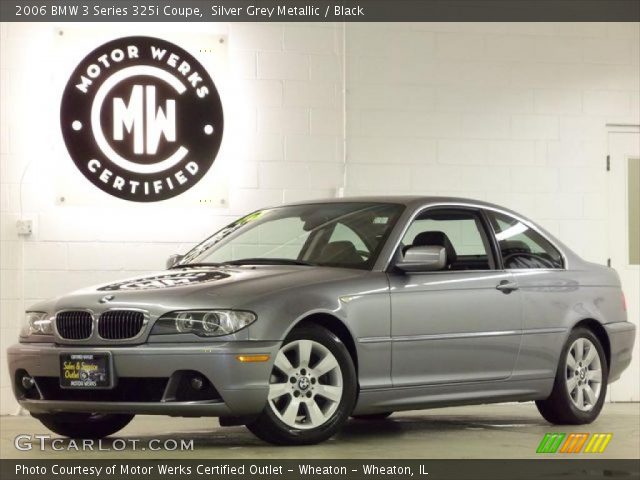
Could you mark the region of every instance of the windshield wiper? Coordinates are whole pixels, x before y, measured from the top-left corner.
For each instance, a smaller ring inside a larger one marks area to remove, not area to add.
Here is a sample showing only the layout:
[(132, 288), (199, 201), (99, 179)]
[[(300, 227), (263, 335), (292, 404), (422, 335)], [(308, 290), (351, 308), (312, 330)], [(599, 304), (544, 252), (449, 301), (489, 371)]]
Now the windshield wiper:
[(249, 258), (227, 261), (221, 265), (293, 265), (312, 266), (316, 266), (313, 264), (308, 262), (297, 260), (282, 258), (269, 258), (258, 257), (254, 258)]
[(169, 269), (188, 268), (209, 267), (220, 267), (225, 265), (222, 263), (187, 263), (185, 264), (178, 264), (174, 265)]

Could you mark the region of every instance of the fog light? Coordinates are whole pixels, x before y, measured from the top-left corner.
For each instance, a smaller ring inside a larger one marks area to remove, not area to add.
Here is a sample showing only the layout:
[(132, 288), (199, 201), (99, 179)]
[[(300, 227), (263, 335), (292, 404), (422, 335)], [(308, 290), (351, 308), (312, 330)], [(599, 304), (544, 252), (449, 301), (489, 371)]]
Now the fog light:
[(204, 383), (201, 377), (195, 376), (193, 377), (192, 377), (190, 382), (191, 386), (194, 390), (201, 390), (203, 387)]
[(35, 383), (34, 379), (31, 377), (27, 375), (26, 375), (22, 377), (21, 381), (22, 385), (25, 390), (28, 390), (34, 387)]

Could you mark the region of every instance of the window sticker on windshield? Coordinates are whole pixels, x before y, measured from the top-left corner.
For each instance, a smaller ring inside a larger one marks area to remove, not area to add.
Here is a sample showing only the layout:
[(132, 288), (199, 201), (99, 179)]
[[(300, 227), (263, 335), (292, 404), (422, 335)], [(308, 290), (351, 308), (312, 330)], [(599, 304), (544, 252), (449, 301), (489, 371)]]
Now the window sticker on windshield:
[(388, 223), (389, 217), (375, 217), (374, 221), (372, 222), (375, 224), (380, 224), (385, 225)]

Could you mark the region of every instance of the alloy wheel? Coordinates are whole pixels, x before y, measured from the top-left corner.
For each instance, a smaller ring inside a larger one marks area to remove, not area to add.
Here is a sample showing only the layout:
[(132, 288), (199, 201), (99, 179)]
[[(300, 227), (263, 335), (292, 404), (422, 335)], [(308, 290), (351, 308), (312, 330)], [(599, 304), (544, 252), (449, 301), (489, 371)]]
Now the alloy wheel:
[(602, 375), (602, 368), (600, 356), (596, 347), (588, 338), (578, 338), (573, 343), (567, 352), (566, 365), (566, 384), (569, 395), (574, 405), (581, 411), (589, 411), (593, 409), (597, 402), (601, 393)]
[(274, 414), (289, 427), (297, 429), (309, 429), (316, 428), (326, 423), (335, 413), (342, 397), (343, 389), (343, 376), (337, 359), (329, 349), (316, 341), (303, 339), (293, 341), (283, 346), (276, 356), (269, 386), (268, 403)]

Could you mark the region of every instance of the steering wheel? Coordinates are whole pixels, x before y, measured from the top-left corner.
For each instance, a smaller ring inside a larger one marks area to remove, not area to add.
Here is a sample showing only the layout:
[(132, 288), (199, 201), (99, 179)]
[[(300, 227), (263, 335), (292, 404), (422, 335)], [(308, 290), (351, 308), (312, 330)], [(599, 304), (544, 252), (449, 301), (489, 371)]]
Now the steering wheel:
[[(530, 253), (526, 253), (513, 253), (508, 255), (504, 257), (503, 262), (506, 268), (548, 268), (552, 269), (556, 267), (551, 261), (543, 257)], [(527, 260), (532, 261), (536, 264), (534, 267), (531, 266)], [(514, 261), (515, 265), (509, 265), (510, 261)], [(524, 260), (525, 265), (522, 264)]]

